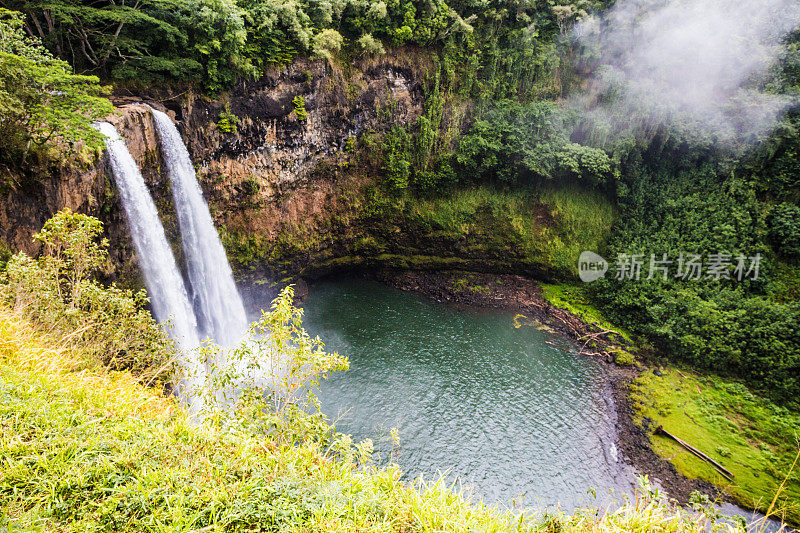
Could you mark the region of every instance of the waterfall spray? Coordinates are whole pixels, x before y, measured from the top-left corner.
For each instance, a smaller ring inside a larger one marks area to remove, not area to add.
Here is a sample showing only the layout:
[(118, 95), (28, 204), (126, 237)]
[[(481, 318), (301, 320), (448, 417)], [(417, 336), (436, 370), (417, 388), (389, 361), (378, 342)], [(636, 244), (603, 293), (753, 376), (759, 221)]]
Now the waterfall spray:
[(188, 152), (175, 125), (167, 115), (157, 110), (152, 111), (171, 183), (171, 187), (179, 223), (183, 248), (186, 257), (189, 277), (203, 332), (223, 347), (234, 347), (247, 332), (249, 325), (242, 300), (237, 290), (227, 257), (211, 218), (208, 207), (204, 199)]
[(106, 143), (108, 156), (119, 192), (142, 270), (155, 317), (159, 322), (165, 324), (169, 333), (176, 341), (182, 356), (182, 362), (192, 388), (205, 379), (205, 368), (194, 352), (199, 344), (196, 320), (188, 298), (186, 289), (160, 221), (156, 207), (136, 163), (115, 128), (109, 123), (102, 122), (95, 125), (96, 129), (107, 137)]

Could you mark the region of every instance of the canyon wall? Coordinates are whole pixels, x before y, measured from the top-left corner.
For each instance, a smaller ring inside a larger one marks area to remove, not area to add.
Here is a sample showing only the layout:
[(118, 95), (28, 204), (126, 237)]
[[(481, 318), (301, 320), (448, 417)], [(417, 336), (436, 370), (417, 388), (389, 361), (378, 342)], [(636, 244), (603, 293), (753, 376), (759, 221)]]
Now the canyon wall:
[[(422, 90), (416, 76), (424, 68), (425, 56), (400, 54), (383, 60), (365, 61), (346, 73), (322, 61), (299, 60), (254, 82), (242, 82), (229, 93), (213, 98), (199, 96), (190, 91), (179, 91), (176, 96), (165, 89), (132, 95), (123, 93), (113, 96), (119, 112), (108, 119), (125, 139), (153, 194), (171, 238), (177, 236), (169, 189), (152, 120), (146, 103), (167, 112), (176, 120), (198, 169), (198, 175), (218, 226), (239, 235), (256, 235), (265, 242), (273, 241), (281, 231), (302, 226), (309, 230), (336, 211), (341, 192), (353, 190), (326, 173), (315, 176), (320, 167), (346, 169), (353, 151), (347, 146), (363, 131), (379, 132), (390, 122), (412, 123), (421, 112)], [(0, 198), (0, 238), (13, 250), (36, 254), (39, 248), (31, 237), (52, 214), (64, 208), (96, 215), (106, 223), (113, 258), (119, 267), (133, 252), (112, 177), (101, 153), (96, 153), (81, 162), (75, 158), (32, 168), (31, 175), (19, 180), (24, 185), (7, 188)], [(235, 117), (232, 129), (219, 125), (228, 112)], [(391, 107), (391, 121), (378, 119), (381, 109)], [(303, 97), (305, 117), (299, 115), (294, 100)], [(348, 174), (342, 181), (365, 182)]]
[[(430, 200), (389, 194), (382, 185), (381, 134), (398, 125), (414, 125), (424, 110), (427, 83), (437, 68), (429, 52), (401, 49), (384, 56), (337, 66), (324, 61), (298, 60), (255, 81), (241, 81), (230, 92), (211, 98), (184, 89), (152, 88), (132, 93), (119, 88), (113, 98), (119, 113), (108, 118), (125, 139), (152, 192), (177, 257), (182, 261), (172, 200), (151, 115), (145, 103), (168, 113), (177, 123), (196, 166), (199, 179), (217, 227), (239, 277), (279, 279), (298, 275), (312, 277), (343, 270), (382, 267), (516, 272), (546, 278), (564, 273), (565, 267), (556, 263), (565, 243), (580, 233), (580, 228), (567, 227), (568, 235), (559, 234), (559, 207), (533, 197), (487, 193), (469, 198), (443, 222), (437, 211), (450, 208), (450, 199)], [(106, 224), (112, 259), (107, 278), (130, 281), (138, 278), (133, 248), (114, 183), (101, 152), (81, 162), (71, 160), (41, 169), (24, 180), (25, 186), (5, 190), (0, 197), (0, 238), (14, 250), (37, 252), (32, 236), (55, 211), (68, 208), (97, 216)], [(467, 127), (471, 114), (471, 101), (450, 95), (445, 98), (441, 131), (460, 132)]]

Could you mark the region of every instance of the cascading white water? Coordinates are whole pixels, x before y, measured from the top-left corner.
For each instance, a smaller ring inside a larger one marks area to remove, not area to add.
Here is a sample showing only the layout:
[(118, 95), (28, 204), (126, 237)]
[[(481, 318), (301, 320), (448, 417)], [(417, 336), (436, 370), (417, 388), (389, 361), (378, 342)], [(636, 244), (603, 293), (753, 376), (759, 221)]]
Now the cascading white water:
[(240, 341), (247, 331), (249, 325), (243, 303), (235, 284), (231, 269), (201, 190), (188, 152), (176, 127), (167, 115), (157, 110), (152, 110), (171, 184), (191, 286), (205, 333), (222, 347), (232, 347)]
[(145, 281), (155, 317), (161, 323), (166, 324), (168, 331), (178, 344), (183, 359), (182, 363), (192, 387), (203, 381), (205, 374), (205, 367), (193, 352), (199, 345), (199, 338), (195, 316), (189, 301), (184, 283), (166, 237), (155, 205), (137, 165), (116, 129), (109, 123), (102, 122), (95, 125), (96, 129), (106, 137), (107, 150), (115, 181), (120, 194), (137, 253), (138, 260), (145, 277)]

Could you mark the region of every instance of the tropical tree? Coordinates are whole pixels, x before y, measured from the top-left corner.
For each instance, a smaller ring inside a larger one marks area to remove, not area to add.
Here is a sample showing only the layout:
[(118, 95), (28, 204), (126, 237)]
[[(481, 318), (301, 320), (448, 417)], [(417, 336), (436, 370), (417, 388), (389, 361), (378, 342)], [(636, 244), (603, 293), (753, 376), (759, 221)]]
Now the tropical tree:
[(75, 75), (68, 63), (56, 59), (35, 39), (25, 35), (22, 14), (0, 8), (0, 117), (0, 161), (13, 165), (24, 162), (32, 149), (58, 143), (74, 149), (80, 142), (93, 147), (102, 144), (102, 136), (91, 127), (91, 122), (108, 115), (114, 108), (104, 96), (105, 89), (99, 85), (98, 77)]

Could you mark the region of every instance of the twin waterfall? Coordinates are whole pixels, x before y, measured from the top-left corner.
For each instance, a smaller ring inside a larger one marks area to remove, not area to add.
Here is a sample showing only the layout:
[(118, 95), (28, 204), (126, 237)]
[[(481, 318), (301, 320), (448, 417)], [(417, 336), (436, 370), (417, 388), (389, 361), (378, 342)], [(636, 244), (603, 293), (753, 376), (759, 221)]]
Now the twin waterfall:
[(166, 325), (168, 331), (177, 342), (184, 359), (182, 363), (188, 377), (190, 387), (199, 385), (206, 376), (205, 366), (194, 353), (203, 338), (209, 337), (221, 347), (232, 348), (244, 338), (249, 326), (242, 300), (236, 287), (230, 266), (200, 189), (190, 157), (177, 129), (166, 113), (152, 111), (170, 181), (180, 229), (183, 252), (186, 260), (190, 291), (188, 291), (164, 232), (157, 210), (139, 169), (121, 137), (110, 123), (97, 123), (96, 128), (105, 136), (111, 168), (120, 194), (148, 291), (156, 320)]
[(188, 298), (184, 283), (166, 237), (155, 205), (138, 167), (122, 139), (110, 123), (99, 123), (96, 127), (105, 136), (109, 160), (122, 201), (141, 267), (143, 271), (155, 318), (162, 323), (169, 323), (169, 331), (182, 349), (191, 350), (199, 344), (196, 319)]

